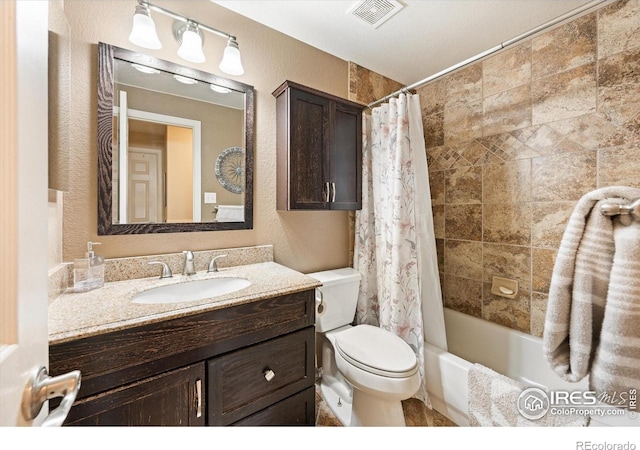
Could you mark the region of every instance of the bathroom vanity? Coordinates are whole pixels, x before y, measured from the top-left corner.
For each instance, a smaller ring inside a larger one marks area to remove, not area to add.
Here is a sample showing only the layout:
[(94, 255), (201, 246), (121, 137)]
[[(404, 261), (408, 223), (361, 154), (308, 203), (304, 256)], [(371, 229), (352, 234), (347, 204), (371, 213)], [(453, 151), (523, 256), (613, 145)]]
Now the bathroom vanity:
[(192, 302), (148, 305), (132, 303), (135, 294), (154, 286), (185, 281), (146, 279), (107, 283), (104, 288), (84, 294), (64, 294), (50, 306), (50, 372), (54, 375), (78, 369), (82, 372), (81, 389), (65, 424), (70, 425), (313, 425), (315, 421), (315, 328), (314, 289), (320, 284), (311, 278), (271, 262), (222, 269), (218, 274), (199, 274), (194, 277), (240, 277), (251, 281), (250, 286), (234, 293)]

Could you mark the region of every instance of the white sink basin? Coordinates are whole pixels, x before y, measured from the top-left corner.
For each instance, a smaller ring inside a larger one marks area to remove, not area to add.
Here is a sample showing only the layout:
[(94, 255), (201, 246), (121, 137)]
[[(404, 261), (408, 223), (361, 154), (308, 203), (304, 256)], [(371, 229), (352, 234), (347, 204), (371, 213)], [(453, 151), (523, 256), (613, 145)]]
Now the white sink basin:
[(230, 277), (231, 278), (216, 278), (191, 281), (163, 286), (149, 289), (138, 294), (132, 299), (132, 303), (147, 304), (158, 304), (181, 303), (205, 299), (219, 296), (231, 293), (246, 288), (252, 283), (246, 279)]

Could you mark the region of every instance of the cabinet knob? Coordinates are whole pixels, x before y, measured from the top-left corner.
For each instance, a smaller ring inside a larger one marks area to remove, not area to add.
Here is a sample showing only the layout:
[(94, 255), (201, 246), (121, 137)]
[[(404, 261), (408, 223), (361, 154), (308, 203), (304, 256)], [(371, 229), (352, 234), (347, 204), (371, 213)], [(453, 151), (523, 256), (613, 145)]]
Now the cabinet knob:
[(264, 377), (268, 382), (272, 380), (275, 376), (275, 372), (272, 370), (268, 368), (263, 371)]

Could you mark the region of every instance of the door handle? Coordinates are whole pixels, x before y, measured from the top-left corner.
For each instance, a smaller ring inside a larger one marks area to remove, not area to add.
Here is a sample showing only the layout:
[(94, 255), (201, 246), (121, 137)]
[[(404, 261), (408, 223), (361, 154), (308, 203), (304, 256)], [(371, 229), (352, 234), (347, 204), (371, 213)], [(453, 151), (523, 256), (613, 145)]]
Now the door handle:
[(35, 367), (30, 376), (22, 396), (22, 411), (25, 418), (31, 420), (36, 418), (46, 401), (58, 397), (64, 397), (56, 410), (51, 411), (42, 424), (43, 427), (54, 427), (61, 426), (66, 418), (78, 393), (81, 382), (81, 374), (79, 370), (72, 371), (62, 375), (54, 377), (49, 376), (46, 367)]
[(325, 188), (326, 188), (324, 192), (325, 194), (325, 201), (327, 204), (330, 200), (330, 184), (329, 182), (325, 182)]
[(336, 196), (336, 186), (335, 182), (333, 182), (331, 183), (332, 189), (332, 197), (331, 201), (334, 202), (335, 202)]
[(196, 417), (198, 418), (202, 416), (202, 382), (199, 378), (195, 382), (196, 407)]

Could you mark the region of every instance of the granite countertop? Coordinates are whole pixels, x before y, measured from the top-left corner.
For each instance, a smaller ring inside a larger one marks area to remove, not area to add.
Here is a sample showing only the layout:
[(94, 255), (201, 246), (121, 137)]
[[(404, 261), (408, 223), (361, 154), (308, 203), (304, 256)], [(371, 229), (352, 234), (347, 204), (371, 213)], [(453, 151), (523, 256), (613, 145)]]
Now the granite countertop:
[[(315, 288), (321, 285), (317, 280), (274, 262), (265, 262), (221, 269), (218, 273), (199, 272), (193, 276), (174, 275), (173, 278), (163, 279), (156, 277), (106, 283), (102, 288), (82, 293), (67, 291), (54, 300), (49, 307), (49, 344), (55, 344), (129, 328), (214, 310)], [(136, 304), (130, 300), (140, 292), (156, 287), (195, 280), (225, 277), (237, 277), (249, 280), (251, 285), (238, 291), (213, 298), (180, 303), (160, 304)]]

